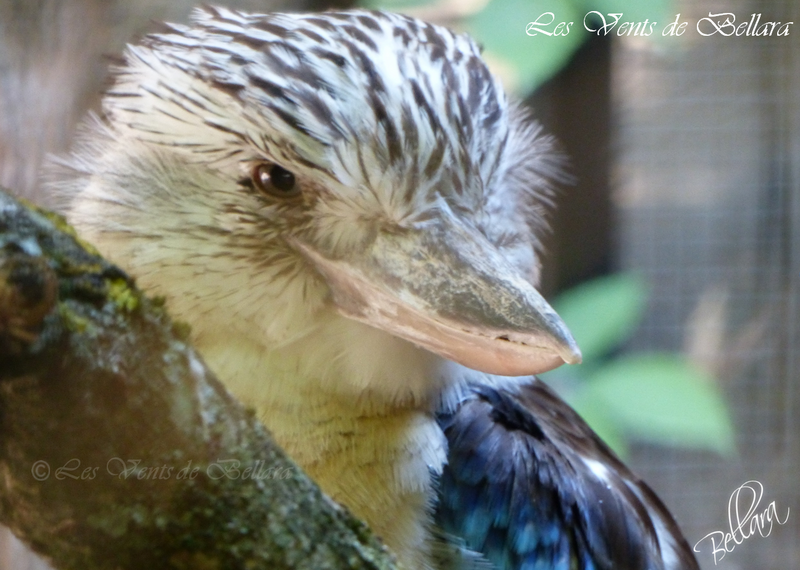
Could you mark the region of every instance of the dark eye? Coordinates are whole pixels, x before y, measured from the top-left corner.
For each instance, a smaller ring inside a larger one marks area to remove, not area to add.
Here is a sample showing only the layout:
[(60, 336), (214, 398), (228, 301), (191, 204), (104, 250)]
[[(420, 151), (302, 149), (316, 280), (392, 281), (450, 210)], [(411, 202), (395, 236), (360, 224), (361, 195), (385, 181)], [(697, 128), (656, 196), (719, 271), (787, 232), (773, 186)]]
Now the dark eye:
[(300, 193), (300, 187), (296, 183), (294, 175), (287, 170), (277, 165), (269, 163), (261, 163), (254, 166), (252, 176), (252, 178), (255, 188), (269, 195), (280, 198), (289, 198), (298, 196)]

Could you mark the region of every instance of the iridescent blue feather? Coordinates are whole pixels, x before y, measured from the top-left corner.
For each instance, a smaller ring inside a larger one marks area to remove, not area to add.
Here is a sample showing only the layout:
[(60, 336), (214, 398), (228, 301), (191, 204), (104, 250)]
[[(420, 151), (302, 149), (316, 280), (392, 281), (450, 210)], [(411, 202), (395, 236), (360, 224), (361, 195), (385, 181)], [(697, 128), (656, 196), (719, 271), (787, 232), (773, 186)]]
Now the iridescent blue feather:
[(698, 566), (677, 525), (655, 494), (637, 477), (612, 452), (571, 408), (543, 383), (535, 379), (515, 391), (477, 385), (454, 412), (440, 414), (439, 421), (449, 443), (448, 464), (440, 479), (436, 523), (446, 535), (459, 537), (468, 548), (483, 555), (498, 570), (697, 570)]

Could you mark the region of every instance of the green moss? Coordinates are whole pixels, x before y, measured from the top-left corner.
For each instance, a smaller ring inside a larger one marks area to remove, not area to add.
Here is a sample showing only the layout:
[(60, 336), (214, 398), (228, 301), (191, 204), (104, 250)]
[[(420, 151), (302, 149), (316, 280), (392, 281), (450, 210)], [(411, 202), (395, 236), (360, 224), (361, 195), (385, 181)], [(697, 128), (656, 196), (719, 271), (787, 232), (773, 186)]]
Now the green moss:
[(92, 263), (77, 263), (73, 257), (67, 257), (65, 256), (57, 257), (59, 252), (52, 252), (53, 257), (56, 258), (59, 263), (60, 272), (63, 277), (71, 277), (76, 276), (100, 274), (106, 266), (106, 265), (100, 262)]
[(92, 255), (101, 256), (100, 252), (91, 244), (81, 239), (73, 228), (62, 215), (46, 210), (22, 197), (16, 197), (17, 200), (30, 210), (45, 218), (53, 224), (58, 231), (63, 233), (74, 239), (85, 251)]
[(108, 291), (108, 297), (114, 304), (118, 308), (128, 313), (135, 311), (139, 307), (140, 299), (139, 295), (135, 290), (131, 288), (130, 283), (123, 279), (118, 278), (116, 279), (106, 280)]
[(172, 332), (178, 340), (184, 341), (188, 341), (191, 333), (191, 328), (189, 324), (185, 322), (181, 321), (173, 321), (172, 326)]
[(61, 319), (64, 324), (69, 331), (80, 334), (84, 333), (92, 326), (90, 320), (75, 313), (66, 303), (60, 302), (58, 308)]

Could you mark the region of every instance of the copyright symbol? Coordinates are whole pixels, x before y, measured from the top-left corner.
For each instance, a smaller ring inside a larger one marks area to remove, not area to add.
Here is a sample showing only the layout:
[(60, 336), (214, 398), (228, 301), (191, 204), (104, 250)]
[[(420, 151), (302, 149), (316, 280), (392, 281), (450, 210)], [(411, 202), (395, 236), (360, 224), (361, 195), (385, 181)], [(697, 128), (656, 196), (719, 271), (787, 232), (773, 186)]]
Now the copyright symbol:
[(38, 481), (44, 481), (49, 477), (50, 473), (50, 466), (46, 461), (40, 460), (35, 462), (32, 466), (31, 471), (33, 478)]

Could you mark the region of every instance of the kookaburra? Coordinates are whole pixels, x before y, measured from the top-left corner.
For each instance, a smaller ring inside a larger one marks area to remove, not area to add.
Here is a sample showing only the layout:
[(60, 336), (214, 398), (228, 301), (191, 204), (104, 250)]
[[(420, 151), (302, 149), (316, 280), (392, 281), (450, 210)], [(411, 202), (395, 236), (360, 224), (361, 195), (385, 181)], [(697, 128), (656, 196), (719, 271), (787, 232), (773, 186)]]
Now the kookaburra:
[(226, 386), (261, 418), (281, 446), (331, 496), (367, 522), (409, 569), (455, 568), (534, 569), (695, 569), (697, 564), (671, 516), (648, 487), (636, 478), (565, 403), (532, 375), (582, 358), (565, 325), (536, 290), (539, 274), (539, 236), (559, 160), (552, 143), (519, 105), (510, 102), (470, 38), (405, 16), (367, 11), (264, 15), (206, 7), (195, 12), (190, 26), (171, 25), (128, 51), (103, 102), (102, 118), (90, 119), (55, 185), (69, 197), (68, 219), (107, 256), (130, 272), (146, 291), (165, 296), (172, 315), (191, 324), (194, 343)]

